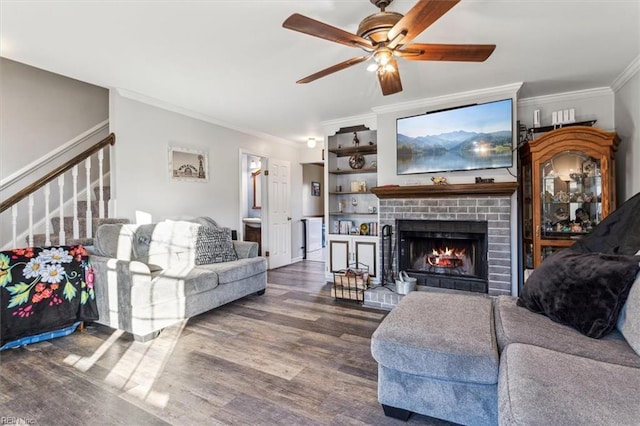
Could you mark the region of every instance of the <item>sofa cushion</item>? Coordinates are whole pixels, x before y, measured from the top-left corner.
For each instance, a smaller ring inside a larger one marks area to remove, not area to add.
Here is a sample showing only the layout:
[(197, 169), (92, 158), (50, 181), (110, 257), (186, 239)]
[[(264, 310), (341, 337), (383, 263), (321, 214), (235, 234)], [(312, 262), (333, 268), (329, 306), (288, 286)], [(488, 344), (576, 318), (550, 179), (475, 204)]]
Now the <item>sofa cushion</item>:
[(607, 363), (525, 344), (513, 344), (508, 346), (501, 356), (498, 395), (499, 424), (504, 425), (637, 425), (640, 418), (640, 408), (637, 392), (640, 381), (640, 369)]
[(151, 241), (155, 224), (103, 224), (97, 228), (92, 253), (100, 256), (129, 261), (139, 261), (148, 265), (151, 272), (156, 272), (162, 270), (161, 266), (148, 263), (148, 259), (149, 245)]
[(159, 274), (154, 274), (151, 281), (132, 282), (131, 291), (131, 305), (137, 308), (155, 305), (174, 300), (176, 312), (166, 313), (171, 315), (176, 318), (180, 318), (185, 308), (185, 298), (211, 290), (218, 286), (218, 278), (216, 273), (209, 270), (200, 268), (183, 265), (184, 266), (175, 266), (165, 269)]
[(134, 249), (134, 236), (137, 229), (138, 225), (128, 224), (102, 224), (97, 228), (94, 240), (93, 252), (98, 255), (105, 257), (114, 258), (121, 260), (135, 260), (136, 256)]
[(505, 295), (496, 297), (494, 304), (496, 337), (501, 352), (509, 345), (515, 343), (525, 343), (580, 356), (591, 358), (601, 361), (640, 368), (640, 359), (618, 331), (614, 331), (600, 339), (588, 338), (573, 328), (553, 321), (548, 317), (534, 313), (523, 307), (517, 306), (515, 297)]
[[(639, 272), (629, 293), (627, 300), (620, 313), (617, 325), (617, 327), (627, 340), (629, 344), (635, 351), (640, 356), (640, 274)], [(640, 255), (640, 251), (635, 254)]]
[(188, 220), (191, 222), (202, 225), (203, 226), (212, 228), (216, 229), (220, 227), (216, 221), (209, 217), (203, 216), (202, 217), (198, 217)]
[(200, 226), (197, 235), (195, 259), (195, 264), (199, 265), (235, 261), (238, 257), (235, 251), (231, 236), (231, 228), (214, 228), (206, 226)]
[(577, 253), (570, 250), (563, 250), (546, 259), (530, 276), (526, 282), (521, 296), (518, 300), (518, 305), (528, 307), (532, 312), (541, 313), (558, 322), (570, 325), (589, 337), (599, 338), (610, 332), (616, 325), (619, 313), (627, 298), (629, 291), (639, 267), (640, 257), (621, 255), (612, 255), (600, 253)]
[(436, 379), (483, 384), (497, 384), (498, 368), (498, 355), (493, 326), (492, 300), (484, 296), (415, 292), (407, 294), (382, 322), (371, 338), (372, 354), (378, 363), (390, 369), (414, 375), (425, 376)]
[(253, 258), (239, 259), (232, 262), (217, 263), (197, 266), (200, 269), (215, 272), (217, 276), (219, 284), (235, 283), (235, 282), (263, 273), (267, 267), (265, 258), (261, 257), (255, 257)]
[(159, 266), (163, 269), (184, 266), (195, 266), (195, 246), (197, 239), (198, 231), (202, 225), (184, 221), (165, 221), (154, 224), (148, 247), (147, 259), (146, 263)]

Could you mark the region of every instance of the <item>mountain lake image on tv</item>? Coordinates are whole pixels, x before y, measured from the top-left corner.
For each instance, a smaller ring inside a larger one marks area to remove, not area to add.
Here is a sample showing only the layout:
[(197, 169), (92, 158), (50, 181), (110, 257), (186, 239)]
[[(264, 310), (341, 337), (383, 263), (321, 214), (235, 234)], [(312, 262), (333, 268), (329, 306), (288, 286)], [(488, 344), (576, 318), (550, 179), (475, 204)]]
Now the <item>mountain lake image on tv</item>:
[(512, 129), (512, 99), (504, 100), (467, 106), (397, 119), (397, 175), (408, 174), (512, 167), (513, 138)]

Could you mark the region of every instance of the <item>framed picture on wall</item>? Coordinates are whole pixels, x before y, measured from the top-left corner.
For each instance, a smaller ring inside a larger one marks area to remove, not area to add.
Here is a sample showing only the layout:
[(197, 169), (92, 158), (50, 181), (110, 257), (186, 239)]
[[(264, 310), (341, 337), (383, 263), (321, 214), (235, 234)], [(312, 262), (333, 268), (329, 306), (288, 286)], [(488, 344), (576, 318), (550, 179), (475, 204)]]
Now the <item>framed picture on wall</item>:
[(311, 195), (314, 196), (320, 196), (320, 182), (311, 182)]
[(172, 147), (170, 146), (168, 150), (169, 168), (170, 176), (172, 180), (176, 180), (198, 182), (207, 182), (209, 178), (208, 163), (208, 153), (191, 149)]

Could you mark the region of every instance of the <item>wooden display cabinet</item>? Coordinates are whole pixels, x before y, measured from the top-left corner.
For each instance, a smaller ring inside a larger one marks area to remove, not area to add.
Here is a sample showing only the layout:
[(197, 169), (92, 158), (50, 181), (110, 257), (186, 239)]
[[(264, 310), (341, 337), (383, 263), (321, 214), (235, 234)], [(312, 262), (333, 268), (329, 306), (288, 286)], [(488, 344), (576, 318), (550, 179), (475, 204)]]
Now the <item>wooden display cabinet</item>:
[(548, 256), (554, 252), (572, 245), (614, 210), (616, 206), (615, 192), (615, 170), (614, 155), (619, 143), (616, 133), (586, 126), (573, 126), (553, 130), (527, 143), (521, 150), (522, 204), (524, 269), (534, 269)]

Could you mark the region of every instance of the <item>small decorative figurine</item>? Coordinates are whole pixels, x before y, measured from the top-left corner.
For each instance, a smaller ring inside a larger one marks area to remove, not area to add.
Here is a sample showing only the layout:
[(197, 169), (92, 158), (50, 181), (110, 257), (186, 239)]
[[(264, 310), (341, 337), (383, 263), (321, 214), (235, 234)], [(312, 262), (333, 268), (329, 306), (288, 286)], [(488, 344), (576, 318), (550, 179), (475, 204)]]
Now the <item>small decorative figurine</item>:
[(431, 179), (434, 184), (439, 185), (447, 184), (447, 180), (446, 177), (440, 176), (442, 177), (432, 177)]
[(359, 146), (360, 141), (359, 140), (356, 132), (353, 132), (354, 135), (353, 142), (356, 147)]

